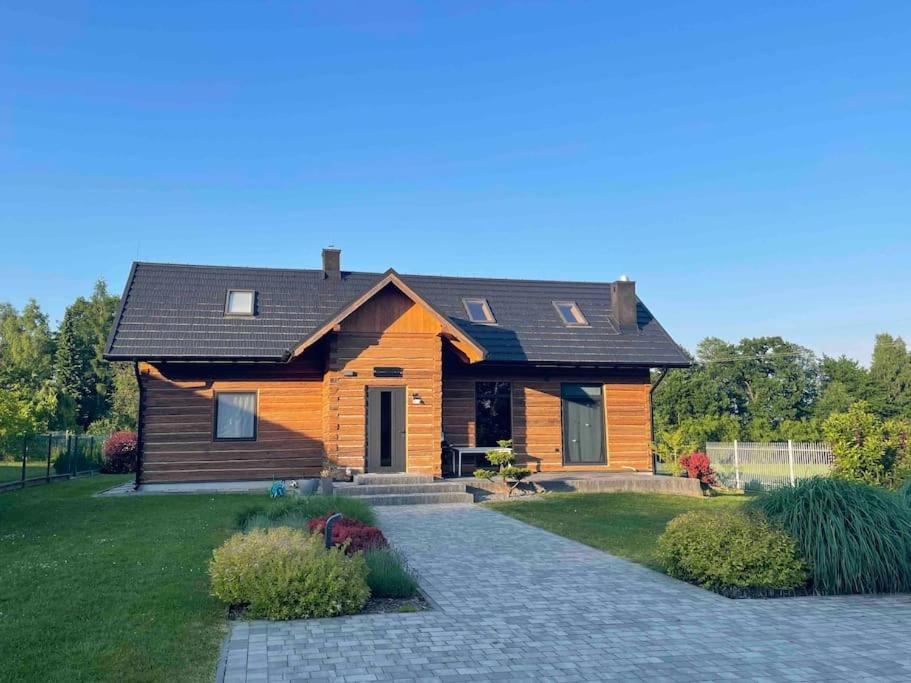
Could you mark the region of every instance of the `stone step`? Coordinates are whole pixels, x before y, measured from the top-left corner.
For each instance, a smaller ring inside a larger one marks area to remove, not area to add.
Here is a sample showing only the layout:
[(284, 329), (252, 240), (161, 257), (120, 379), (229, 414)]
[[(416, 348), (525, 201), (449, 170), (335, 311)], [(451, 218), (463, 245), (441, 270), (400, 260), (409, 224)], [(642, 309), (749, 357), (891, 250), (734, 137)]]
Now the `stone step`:
[(384, 494), (358, 497), (358, 499), (375, 506), (398, 505), (435, 504), (441, 504), (474, 503), (474, 498), (472, 494), (465, 492), (444, 492), (438, 493)]
[(373, 485), (386, 484), (390, 485), (399, 484), (426, 484), (433, 483), (434, 479), (432, 475), (402, 473), (390, 474), (368, 473), (366, 474), (359, 474), (354, 476), (354, 483), (360, 485)]
[(334, 492), (339, 495), (358, 497), (372, 495), (426, 493), (463, 493), (467, 490), (464, 484), (448, 482), (432, 482), (434, 483), (380, 484), (374, 484), (335, 486)]

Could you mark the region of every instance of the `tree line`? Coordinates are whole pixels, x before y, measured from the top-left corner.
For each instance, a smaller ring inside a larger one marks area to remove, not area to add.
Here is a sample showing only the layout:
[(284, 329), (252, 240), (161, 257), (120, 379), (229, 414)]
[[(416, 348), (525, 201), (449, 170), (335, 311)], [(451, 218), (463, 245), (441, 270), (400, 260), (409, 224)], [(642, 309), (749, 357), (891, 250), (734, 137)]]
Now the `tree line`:
[(35, 300), (30, 300), (20, 311), (8, 303), (0, 303), (0, 437), (64, 430), (99, 434), (135, 429), (138, 403), (138, 389), (132, 365), (128, 363), (112, 363), (103, 358), (104, 348), (119, 305), (119, 296), (109, 294), (104, 279), (97, 281), (89, 298), (80, 296), (68, 306), (57, 330), (52, 330), (48, 317)]
[(654, 391), (653, 397), (656, 444), (659, 454), (668, 455), (703, 446), (708, 441), (778, 441), (782, 440), (819, 441), (826, 439), (826, 424), (830, 417), (847, 413), (853, 408), (884, 424), (911, 421), (911, 357), (904, 339), (880, 333), (876, 338), (869, 369), (848, 357), (818, 357), (810, 350), (776, 336), (744, 339), (737, 343), (730, 343), (714, 337), (704, 339), (690, 357), (694, 363), (690, 369), (670, 370)]

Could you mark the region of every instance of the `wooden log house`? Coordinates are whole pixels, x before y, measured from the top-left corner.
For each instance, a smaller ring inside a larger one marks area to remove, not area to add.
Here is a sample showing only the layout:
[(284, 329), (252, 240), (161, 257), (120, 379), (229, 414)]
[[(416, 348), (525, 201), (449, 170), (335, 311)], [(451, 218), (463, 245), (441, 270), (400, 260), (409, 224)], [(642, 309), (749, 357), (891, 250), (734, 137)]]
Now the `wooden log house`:
[(110, 360), (134, 362), (140, 385), (140, 468), (136, 483), (248, 480), (317, 476), (325, 460), (355, 472), (407, 472), (443, 476), (448, 466), (443, 446), (495, 446), (499, 439), (512, 439), (518, 462), (538, 471), (652, 471), (650, 368), (686, 367), (689, 361), (636, 295), (634, 281), (598, 283), (451, 277), (341, 271), (339, 250), (326, 249), (322, 269), (298, 270), (134, 263), (104, 356)]

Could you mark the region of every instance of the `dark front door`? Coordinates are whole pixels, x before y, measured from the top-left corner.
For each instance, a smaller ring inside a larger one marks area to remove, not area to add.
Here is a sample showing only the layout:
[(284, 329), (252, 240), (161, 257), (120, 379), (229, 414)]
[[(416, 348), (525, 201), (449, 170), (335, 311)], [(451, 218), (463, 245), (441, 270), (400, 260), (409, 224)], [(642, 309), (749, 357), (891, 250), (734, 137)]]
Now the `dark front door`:
[(604, 418), (601, 385), (563, 384), (561, 389), (562, 399), (563, 436), (564, 442), (563, 459), (565, 465), (604, 464)]
[(405, 457), (405, 387), (369, 387), (367, 393), (367, 467), (369, 472), (404, 472), (406, 468)]

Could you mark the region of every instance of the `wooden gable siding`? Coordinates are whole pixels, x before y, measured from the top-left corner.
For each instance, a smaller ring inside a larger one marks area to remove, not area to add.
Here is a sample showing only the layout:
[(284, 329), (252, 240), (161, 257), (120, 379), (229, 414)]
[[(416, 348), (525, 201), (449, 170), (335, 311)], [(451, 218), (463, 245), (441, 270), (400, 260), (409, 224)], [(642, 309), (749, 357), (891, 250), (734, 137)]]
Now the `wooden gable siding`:
[[(205, 364), (140, 365), (143, 401), (141, 408), (143, 460), (141, 482), (146, 483), (187, 481), (291, 478), (318, 475), (323, 458), (322, 429), (322, 363), (301, 359), (288, 364), (223, 365)], [(215, 396), (216, 391), (257, 391), (257, 432), (255, 441), (218, 441), (214, 440)]]
[[(366, 390), (368, 386), (406, 386), (406, 467), (409, 472), (440, 474), (440, 441), (442, 410), (442, 345), (440, 323), (426, 311), (392, 286), (386, 288), (340, 323), (339, 328), (330, 338), (323, 394), (325, 400), (323, 437), (329, 459), (341, 466), (361, 471), (365, 468), (366, 440)], [(402, 378), (375, 378), (372, 373), (377, 366), (402, 367)], [(414, 404), (411, 397), (417, 393), (422, 403)]]
[[(518, 462), (540, 471), (577, 469), (588, 470), (622, 471), (632, 468), (638, 471), (652, 471), (651, 445), (650, 382), (647, 370), (610, 372), (606, 371), (572, 372), (555, 370), (537, 371), (483, 367), (467, 368), (447, 363), (444, 373), (443, 398), (443, 428), (448, 442), (454, 445), (475, 446), (475, 382), (480, 381), (509, 381), (512, 385), (512, 434)], [(565, 383), (594, 383), (603, 384), (607, 465), (563, 466), (561, 384)]]

